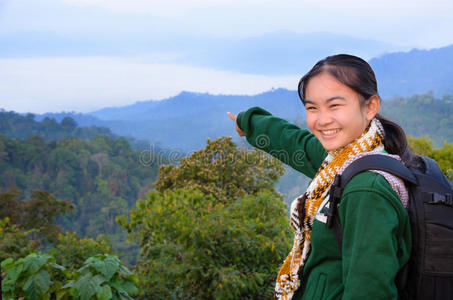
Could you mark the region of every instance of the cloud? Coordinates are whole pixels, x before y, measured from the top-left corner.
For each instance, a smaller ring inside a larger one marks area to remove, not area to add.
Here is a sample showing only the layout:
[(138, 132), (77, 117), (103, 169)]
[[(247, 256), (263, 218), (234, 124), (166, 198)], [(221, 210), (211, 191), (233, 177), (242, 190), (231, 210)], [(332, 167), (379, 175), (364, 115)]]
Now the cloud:
[(119, 106), (133, 103), (140, 100), (160, 99), (175, 95), (183, 90), (219, 94), (254, 94), (269, 90), (274, 87), (285, 87), (289, 89), (295, 89), (300, 76), (263, 76), (170, 64), (147, 63), (137, 60), (119, 58), (99, 57), (77, 58), (67, 58), (0, 59), (0, 93), (2, 97), (1, 108), (23, 112), (31, 112), (40, 113), (52, 111), (53, 112), (65, 110), (86, 112), (108, 106)]

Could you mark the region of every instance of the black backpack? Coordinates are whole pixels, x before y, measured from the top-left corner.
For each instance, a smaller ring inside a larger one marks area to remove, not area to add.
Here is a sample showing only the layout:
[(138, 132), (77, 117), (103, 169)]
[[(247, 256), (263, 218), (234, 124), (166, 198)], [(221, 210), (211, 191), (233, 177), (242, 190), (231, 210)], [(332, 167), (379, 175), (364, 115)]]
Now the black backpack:
[(348, 166), (341, 175), (337, 174), (330, 190), (329, 207), (326, 212), (327, 218), (327, 227), (333, 228), (341, 250), (342, 240), (341, 226), (337, 212), (343, 190), (352, 177), (361, 172), (368, 170), (381, 170), (397, 176), (405, 181), (409, 194), (409, 200), (407, 209), (410, 221), (412, 234), (412, 253), (409, 261), (398, 274), (395, 281), (398, 288), (399, 299), (422, 300), (420, 299), (439, 300), (453, 299), (453, 186), (451, 181), (446, 178), (435, 161), (427, 157), (422, 156), (418, 157), (420, 164), (416, 167), (407, 167), (399, 161), (389, 156), (377, 154), (359, 158)]

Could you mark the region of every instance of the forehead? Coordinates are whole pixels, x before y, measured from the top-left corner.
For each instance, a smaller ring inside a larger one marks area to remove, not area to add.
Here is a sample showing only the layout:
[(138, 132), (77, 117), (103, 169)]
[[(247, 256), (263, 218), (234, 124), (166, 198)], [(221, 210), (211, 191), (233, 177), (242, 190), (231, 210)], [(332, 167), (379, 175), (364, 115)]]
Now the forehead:
[(327, 72), (322, 72), (309, 80), (306, 86), (305, 92), (305, 96), (306, 102), (314, 102), (325, 101), (333, 97), (337, 96), (342, 97), (346, 99), (353, 98), (358, 98), (359, 94), (355, 91), (346, 85), (337, 80), (334, 76)]

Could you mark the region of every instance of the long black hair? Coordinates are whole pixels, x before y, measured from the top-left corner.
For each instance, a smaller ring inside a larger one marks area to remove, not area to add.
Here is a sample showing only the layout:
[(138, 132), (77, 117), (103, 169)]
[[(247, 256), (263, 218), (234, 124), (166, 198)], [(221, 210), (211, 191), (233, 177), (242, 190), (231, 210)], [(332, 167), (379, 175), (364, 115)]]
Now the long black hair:
[[(360, 96), (360, 105), (367, 105), (369, 98), (375, 95), (379, 97), (376, 78), (375, 74), (370, 65), (364, 60), (355, 56), (344, 54), (329, 56), (316, 63), (310, 71), (301, 78), (298, 87), (298, 94), (305, 105), (305, 95), (306, 87), (310, 79), (323, 72), (327, 72), (340, 82), (357, 92)], [(415, 161), (415, 157), (408, 147), (406, 135), (403, 129), (396, 123), (378, 114), (376, 116), (383, 126), (385, 135), (383, 144), (386, 151), (391, 154), (396, 154), (400, 156), (403, 162), (407, 165), (412, 165)]]

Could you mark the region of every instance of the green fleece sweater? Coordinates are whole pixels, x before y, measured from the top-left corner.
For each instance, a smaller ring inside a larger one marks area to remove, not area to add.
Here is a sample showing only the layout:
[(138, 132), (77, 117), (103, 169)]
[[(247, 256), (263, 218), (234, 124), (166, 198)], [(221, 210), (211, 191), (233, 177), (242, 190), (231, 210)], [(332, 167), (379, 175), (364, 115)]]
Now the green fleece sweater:
[[(339, 215), (343, 230), (343, 242), (341, 252), (332, 229), (326, 228), (325, 220), (319, 217), (315, 220), (312, 231), (311, 253), (304, 267), (301, 286), (292, 299), (303, 299), (312, 300), (349, 299), (386, 300), (398, 298), (394, 280), (398, 270), (409, 260), (411, 245), (411, 236), (409, 218), (397, 195), (382, 175), (371, 172), (364, 172), (354, 177), (344, 190), (339, 208)], [(273, 116), (257, 106), (237, 115), (237, 124), (244, 132), (250, 144), (273, 155), (312, 179), (327, 154), (317, 138), (307, 130), (302, 129), (282, 119)]]

